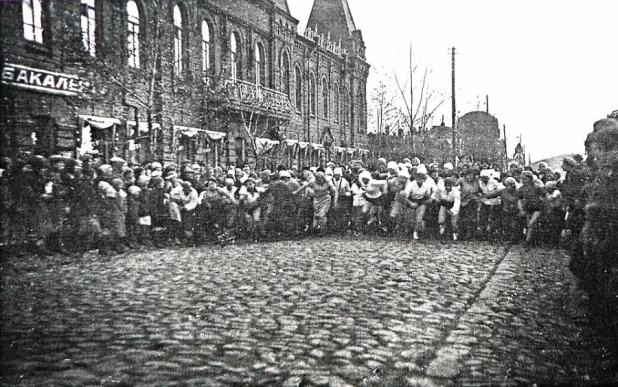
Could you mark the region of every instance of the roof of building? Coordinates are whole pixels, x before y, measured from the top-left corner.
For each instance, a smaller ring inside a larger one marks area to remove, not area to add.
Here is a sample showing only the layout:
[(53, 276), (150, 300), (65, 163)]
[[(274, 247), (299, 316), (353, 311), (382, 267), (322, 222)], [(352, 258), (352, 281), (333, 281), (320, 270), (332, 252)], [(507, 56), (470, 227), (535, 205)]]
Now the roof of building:
[(313, 6), (307, 25), (309, 28), (316, 29), (320, 33), (326, 35), (330, 33), (332, 42), (340, 39), (344, 41), (352, 35), (352, 32), (357, 30), (350, 9), (349, 5), (347, 0), (315, 0)]
[(274, 3), (276, 7), (287, 14), (290, 14), (290, 11), (289, 6), (287, 0), (274, 0)]

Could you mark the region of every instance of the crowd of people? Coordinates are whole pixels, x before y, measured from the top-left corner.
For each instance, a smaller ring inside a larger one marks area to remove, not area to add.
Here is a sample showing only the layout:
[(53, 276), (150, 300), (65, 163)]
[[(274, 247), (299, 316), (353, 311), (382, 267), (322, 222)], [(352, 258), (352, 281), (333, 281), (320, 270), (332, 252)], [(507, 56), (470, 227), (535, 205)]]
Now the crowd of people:
[(541, 163), (538, 168), (512, 166), (502, 171), (498, 165), (478, 164), (424, 164), (416, 157), (395, 162), (379, 159), (370, 166), (358, 161), (340, 167), (331, 162), (321, 167), (278, 166), (275, 171), (267, 170), (255, 171), (249, 166), (225, 169), (184, 162), (178, 165), (155, 162), (132, 166), (117, 156), (104, 163), (88, 154), (79, 160), (56, 155), (47, 158), (38, 155), (24, 154), (13, 159), (1, 159), (2, 245), (18, 253), (73, 254), (95, 249), (104, 254), (122, 253), (132, 249), (213, 243), (222, 234), (253, 241), (280, 237), (350, 233), (355, 235), (367, 233), (390, 234), (412, 239), (439, 238), (454, 240), (502, 240), (529, 245), (539, 241), (556, 244), (570, 231), (579, 232), (584, 220), (580, 196), (586, 180), (581, 159), (565, 158), (563, 165), (565, 175), (550, 170)]

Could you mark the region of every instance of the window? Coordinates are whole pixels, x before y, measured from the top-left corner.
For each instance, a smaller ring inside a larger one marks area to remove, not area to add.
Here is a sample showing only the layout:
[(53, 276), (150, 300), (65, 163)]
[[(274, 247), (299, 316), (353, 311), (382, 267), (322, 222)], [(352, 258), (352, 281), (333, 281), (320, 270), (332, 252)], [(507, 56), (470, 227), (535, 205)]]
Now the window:
[(298, 111), (302, 111), (302, 75), (301, 71), (299, 67), (295, 67), (295, 100), (296, 108)]
[(208, 22), (202, 20), (202, 70), (205, 72), (211, 69), (211, 54), (210, 35), (211, 37), (210, 28)]
[(326, 78), (323, 78), (322, 85), (322, 89), (323, 109), (323, 118), (328, 118), (328, 98), (329, 90), (328, 83)]
[(290, 64), (289, 57), (287, 53), (288, 52), (284, 52), (282, 56), (282, 70), (281, 68), (282, 76), (282, 89), (285, 94), (289, 97), (290, 95)]
[(183, 33), (182, 16), (180, 8), (178, 5), (175, 5), (173, 9), (174, 38), (174, 74), (178, 75), (182, 74), (183, 68)]
[(335, 84), (333, 88), (333, 93), (334, 91), (333, 98), (334, 117), (334, 121), (337, 122), (339, 121), (340, 112), (339, 99), (339, 88), (338, 84)]
[(365, 109), (366, 101), (364, 100), (364, 96), (361, 90), (358, 95), (358, 107), (357, 111), (358, 119), (358, 123), (359, 123), (357, 131), (360, 133), (363, 133), (366, 124), (365, 123), (366, 114)]
[(349, 124), (350, 109), (349, 104), (349, 97), (347, 88), (344, 87), (343, 92), (342, 98), (343, 106), (343, 120), (345, 124)]
[(140, 68), (140, 19), (139, 10), (135, 1), (131, 0), (127, 4), (128, 33), (128, 65), (135, 68)]
[(239, 78), (239, 66), (238, 49), (238, 45), (239, 41), (237, 33), (232, 33), (231, 38), (230, 44), (230, 48), (231, 74), (230, 72), (231, 79), (235, 80)]
[(310, 74), (309, 81), (309, 106), (311, 116), (316, 114), (316, 89), (315, 78), (313, 74)]
[(93, 58), (96, 54), (95, 29), (96, 28), (95, 11), (95, 0), (81, 0), (81, 26), (82, 40), (84, 48)]
[(266, 62), (264, 54), (264, 46), (260, 43), (256, 43), (255, 50), (255, 62), (256, 84), (264, 86), (266, 85)]
[(39, 43), (43, 43), (43, 28), (42, 24), (43, 18), (42, 0), (23, 0), (22, 3), (23, 19), (24, 35), (25, 39)]

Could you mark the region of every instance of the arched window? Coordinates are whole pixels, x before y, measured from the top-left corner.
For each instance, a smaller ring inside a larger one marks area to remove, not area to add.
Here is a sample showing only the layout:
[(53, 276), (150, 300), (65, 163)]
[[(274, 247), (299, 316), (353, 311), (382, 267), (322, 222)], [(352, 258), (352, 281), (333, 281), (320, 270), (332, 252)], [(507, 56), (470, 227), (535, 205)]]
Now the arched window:
[(182, 74), (183, 68), (183, 27), (182, 14), (179, 6), (175, 5), (173, 9), (174, 38), (174, 74), (178, 75)]
[(343, 114), (343, 120), (345, 124), (349, 124), (350, 109), (349, 102), (350, 100), (347, 87), (344, 87), (343, 90), (342, 100), (343, 106), (342, 110)]
[(207, 21), (203, 20), (201, 28), (202, 38), (202, 69), (205, 73), (211, 69), (211, 34), (210, 27)]
[(315, 78), (313, 74), (310, 74), (309, 81), (309, 108), (311, 116), (316, 114), (316, 99), (317, 95), (316, 90), (316, 85)]
[(23, 0), (22, 3), (23, 21), (24, 35), (25, 39), (39, 43), (43, 43), (43, 15), (42, 0)]
[(366, 103), (364, 95), (362, 91), (359, 91), (358, 96), (358, 104), (355, 106), (358, 106), (356, 113), (358, 117), (358, 126), (357, 130), (360, 134), (361, 133), (363, 132), (365, 127), (366, 113), (365, 109)]
[(127, 3), (128, 36), (127, 46), (128, 52), (128, 65), (135, 68), (140, 68), (140, 15), (138, 7), (135, 1), (129, 0)]
[(230, 43), (230, 54), (231, 68), (230, 75), (231, 79), (239, 79), (239, 56), (238, 52), (239, 40), (237, 33), (232, 33)]
[(323, 108), (322, 110), (323, 118), (328, 118), (328, 112), (329, 108), (328, 104), (330, 102), (328, 101), (329, 91), (328, 83), (326, 78), (323, 78), (322, 83), (322, 92)]
[(299, 67), (295, 67), (295, 104), (296, 108), (298, 111), (302, 111), (302, 73)]
[(339, 122), (340, 111), (339, 92), (339, 88), (338, 84), (334, 83), (336, 84), (333, 87), (333, 98), (334, 120), (335, 122)]
[(93, 58), (96, 54), (95, 29), (96, 28), (95, 9), (95, 0), (81, 0), (81, 30), (82, 40), (84, 48)]
[(255, 46), (255, 81), (257, 85), (265, 86), (266, 77), (265, 72), (266, 69), (264, 53), (264, 48), (262, 44), (258, 42)]
[(290, 61), (287, 52), (283, 52), (281, 64), (282, 64), (281, 72), (282, 76), (282, 89), (285, 94), (289, 97), (290, 95)]

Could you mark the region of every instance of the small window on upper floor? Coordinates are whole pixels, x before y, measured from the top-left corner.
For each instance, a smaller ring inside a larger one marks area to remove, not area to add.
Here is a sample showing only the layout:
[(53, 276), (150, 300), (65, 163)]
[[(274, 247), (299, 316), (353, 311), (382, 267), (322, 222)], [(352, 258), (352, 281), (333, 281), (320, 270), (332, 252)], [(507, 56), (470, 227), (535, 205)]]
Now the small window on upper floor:
[(43, 43), (43, 13), (42, 0), (23, 0), (22, 3), (23, 20), (24, 36), (27, 40), (39, 43)]
[(83, 45), (85, 50), (92, 56), (96, 56), (96, 51), (95, 30), (96, 26), (95, 11), (95, 0), (81, 0), (81, 33)]
[(130, 0), (127, 3), (127, 23), (128, 33), (127, 37), (128, 65), (135, 68), (140, 68), (140, 14), (136, 1)]

